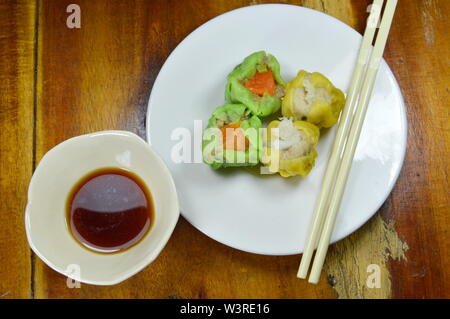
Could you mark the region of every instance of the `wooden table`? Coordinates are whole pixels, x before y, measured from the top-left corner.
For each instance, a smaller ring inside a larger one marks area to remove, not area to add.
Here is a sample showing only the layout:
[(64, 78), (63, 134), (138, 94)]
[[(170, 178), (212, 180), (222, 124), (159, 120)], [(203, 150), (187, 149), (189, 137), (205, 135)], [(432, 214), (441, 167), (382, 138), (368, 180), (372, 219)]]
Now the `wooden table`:
[[(320, 284), (315, 287), (295, 278), (300, 256), (275, 257), (254, 255), (229, 248), (205, 236), (181, 218), (170, 241), (156, 262), (131, 279), (112, 287), (99, 287), (82, 284), (80, 289), (66, 287), (66, 278), (52, 270), (30, 251), (24, 231), (24, 210), (27, 194), (27, 186), (34, 169), (44, 154), (58, 143), (73, 136), (104, 129), (127, 129), (145, 138), (145, 119), (148, 97), (157, 74), (168, 55), (183, 38), (207, 20), (232, 9), (266, 1), (229, 0), (149, 1), (63, 0), (0, 0), (0, 261), (0, 298), (7, 298), (254, 298), (423, 298), (450, 297), (450, 264), (449, 229), (450, 223), (449, 166), (450, 146), (450, 22), (450, 0), (416, 0), (400, 1), (385, 57), (398, 80), (405, 98), (409, 125), (407, 155), (401, 175), (392, 194), (376, 215), (362, 228), (347, 238), (332, 246)], [(369, 0), (305, 0), (301, 1), (284, 1), (317, 9), (334, 16), (362, 32), (364, 28)], [(72, 3), (80, 4), (81, 11), (81, 29), (66, 28), (66, 7)], [(367, 267), (370, 263), (379, 265), (382, 277), (381, 288), (367, 288)]]

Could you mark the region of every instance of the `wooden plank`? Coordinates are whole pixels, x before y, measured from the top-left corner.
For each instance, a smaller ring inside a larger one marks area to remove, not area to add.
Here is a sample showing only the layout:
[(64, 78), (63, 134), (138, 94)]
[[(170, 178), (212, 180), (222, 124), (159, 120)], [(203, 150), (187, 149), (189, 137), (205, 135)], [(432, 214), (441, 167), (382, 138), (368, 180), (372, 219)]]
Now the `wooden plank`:
[(386, 212), (386, 218), (395, 221), (395, 225), (400, 237), (406, 241), (409, 247), (406, 256), (408, 263), (391, 262), (390, 268), (393, 284), (393, 298), (450, 298), (450, 274), (449, 270), (450, 256), (449, 236), (450, 222), (449, 168), (450, 164), (450, 64), (450, 23), (445, 13), (450, 12), (450, 2), (445, 0), (428, 0), (415, 3), (408, 1), (401, 1), (394, 23), (386, 54), (387, 59), (401, 85), (407, 108), (409, 127), (407, 154), (402, 174), (389, 202), (389, 208)]
[(27, 198), (26, 192), (33, 166), (33, 125), (34, 57), (35, 16), (35, 7), (33, 1), (1, 1), (0, 6), (0, 124), (1, 129), (0, 138), (0, 239), (0, 253), (2, 264), (0, 268), (0, 298), (29, 298), (31, 294), (31, 253), (26, 239), (24, 227), (24, 210)]

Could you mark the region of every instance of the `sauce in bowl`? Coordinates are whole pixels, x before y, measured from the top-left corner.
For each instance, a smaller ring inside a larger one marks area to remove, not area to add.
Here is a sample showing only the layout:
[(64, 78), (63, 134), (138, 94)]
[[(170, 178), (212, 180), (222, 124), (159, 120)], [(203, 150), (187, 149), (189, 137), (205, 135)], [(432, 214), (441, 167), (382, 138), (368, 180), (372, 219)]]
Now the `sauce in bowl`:
[(99, 253), (114, 253), (121, 252), (135, 245), (149, 232), (154, 220), (154, 208), (150, 192), (138, 176), (126, 170), (117, 168), (104, 168), (92, 172), (83, 177), (73, 188), (69, 195), (67, 202), (67, 224), (74, 238), (86, 248)]

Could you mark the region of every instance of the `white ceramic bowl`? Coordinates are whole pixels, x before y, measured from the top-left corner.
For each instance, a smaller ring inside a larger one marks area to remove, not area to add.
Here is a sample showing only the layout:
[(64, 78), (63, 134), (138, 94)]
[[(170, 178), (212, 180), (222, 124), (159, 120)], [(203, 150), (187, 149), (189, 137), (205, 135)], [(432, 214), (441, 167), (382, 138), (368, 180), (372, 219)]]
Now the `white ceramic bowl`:
[[(29, 186), (25, 220), (27, 238), (32, 249), (46, 264), (58, 272), (82, 282), (98, 285), (110, 285), (119, 283), (140, 271), (155, 259), (168, 241), (179, 217), (179, 208), (176, 190), (171, 175), (165, 164), (146, 142), (133, 133), (122, 131), (104, 131), (71, 138), (56, 146), (43, 157), (34, 173)], [(83, 176), (92, 171), (104, 167), (116, 167), (126, 169), (138, 175), (150, 190), (154, 204), (155, 214), (154, 223), (150, 231), (138, 244), (123, 252), (115, 254), (98, 254), (82, 247), (67, 230), (65, 208), (67, 197), (72, 188)]]

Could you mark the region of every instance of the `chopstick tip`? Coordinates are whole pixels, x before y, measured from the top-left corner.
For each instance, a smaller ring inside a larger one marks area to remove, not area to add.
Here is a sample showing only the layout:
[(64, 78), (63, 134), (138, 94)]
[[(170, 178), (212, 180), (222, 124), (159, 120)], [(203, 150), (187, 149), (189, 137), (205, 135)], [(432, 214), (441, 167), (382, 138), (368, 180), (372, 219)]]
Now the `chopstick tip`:
[(302, 279), (306, 279), (306, 274), (305, 274), (298, 272), (297, 274), (297, 278)]
[(314, 284), (318, 284), (319, 280), (319, 278), (312, 278), (310, 277), (308, 281), (309, 283)]

